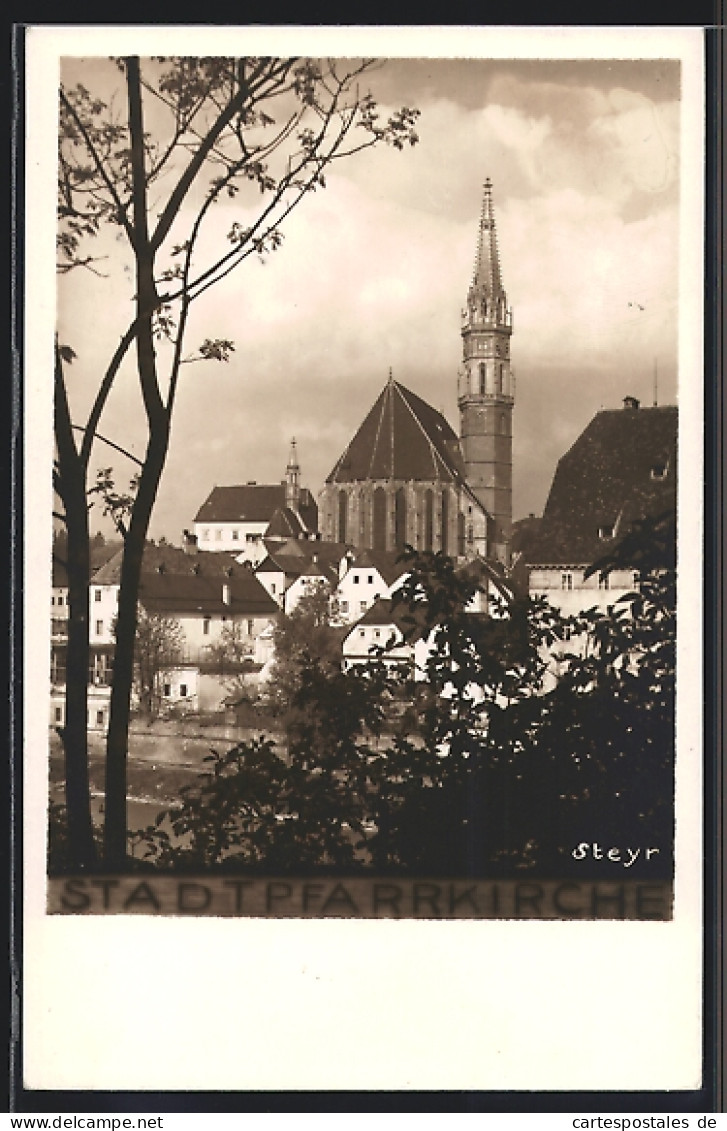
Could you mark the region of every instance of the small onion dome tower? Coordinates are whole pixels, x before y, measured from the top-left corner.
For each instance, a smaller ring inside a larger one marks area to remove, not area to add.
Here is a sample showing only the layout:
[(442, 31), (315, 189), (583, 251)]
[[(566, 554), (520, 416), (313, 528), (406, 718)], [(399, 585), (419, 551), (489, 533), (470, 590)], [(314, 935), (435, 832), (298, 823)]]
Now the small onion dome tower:
[(292, 438), (290, 452), (286, 471), (285, 494), (285, 503), (286, 507), (297, 510), (300, 500), (300, 466), (298, 462), (296, 443), (295, 438)]

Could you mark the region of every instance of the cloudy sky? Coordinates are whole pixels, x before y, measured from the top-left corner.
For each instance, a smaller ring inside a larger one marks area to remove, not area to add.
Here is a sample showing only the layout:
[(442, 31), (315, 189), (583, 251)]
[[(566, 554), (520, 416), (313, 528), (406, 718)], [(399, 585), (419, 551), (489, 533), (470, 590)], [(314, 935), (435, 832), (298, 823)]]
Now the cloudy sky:
[[(461, 357), (460, 316), (472, 272), (484, 179), (492, 179), (503, 279), (514, 314), (512, 353), (516, 382), (514, 429), (514, 518), (542, 512), (556, 462), (599, 408), (616, 408), (628, 393), (651, 405), (656, 371), (659, 403), (675, 403), (677, 397), (680, 69), (676, 60), (385, 59), (370, 77), (370, 87), (384, 107), (417, 106), (420, 144), (402, 154), (386, 148), (362, 154), (337, 167), (324, 191), (308, 198), (286, 224), (284, 245), (263, 264), (252, 258), (197, 305), (190, 338), (231, 337), (237, 347), (228, 365), (188, 366), (176, 405), (170, 453), (150, 533), (176, 541), (214, 485), (277, 481), (283, 476), (291, 437), (296, 436), (304, 483), (316, 493), (393, 370), (394, 377), (445, 413), (457, 431), (456, 378)], [(109, 244), (108, 280), (75, 272), (59, 283), (60, 334), (79, 354), (72, 372), (79, 403), (123, 329), (131, 292), (121, 259)], [(104, 423), (104, 434), (141, 455), (144, 447), (134, 428), (137, 397), (131, 371), (124, 375)], [(91, 85), (102, 69), (93, 58), (64, 63), (64, 77)], [(221, 204), (220, 230), (227, 230), (240, 208)], [(100, 457), (125, 477), (121, 457)]]

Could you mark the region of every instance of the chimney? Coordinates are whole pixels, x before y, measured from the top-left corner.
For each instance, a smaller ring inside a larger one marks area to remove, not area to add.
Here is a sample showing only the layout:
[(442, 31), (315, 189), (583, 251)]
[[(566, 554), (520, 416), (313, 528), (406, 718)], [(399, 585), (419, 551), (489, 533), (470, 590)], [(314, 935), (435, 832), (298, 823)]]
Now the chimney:
[(185, 529), (183, 532), (182, 541), (184, 552), (187, 554), (194, 554), (197, 552), (198, 544), (198, 540), (196, 535), (192, 534), (189, 530)]
[(638, 410), (640, 407), (640, 401), (636, 398), (632, 396), (626, 396), (623, 401), (623, 406), (625, 410)]

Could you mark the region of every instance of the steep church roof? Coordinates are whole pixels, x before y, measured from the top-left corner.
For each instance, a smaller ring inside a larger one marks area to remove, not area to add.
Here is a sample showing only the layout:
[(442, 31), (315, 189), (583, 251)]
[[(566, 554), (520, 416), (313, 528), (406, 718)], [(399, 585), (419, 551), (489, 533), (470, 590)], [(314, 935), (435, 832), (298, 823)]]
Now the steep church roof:
[[(211, 522), (270, 522), (277, 510), (286, 507), (286, 483), (277, 484), (261, 484), (249, 483), (244, 485), (216, 486), (197, 512), (194, 521), (198, 523)], [(309, 530), (317, 530), (317, 505), (308, 488), (301, 488), (298, 509), (301, 517)]]
[(634, 398), (626, 398), (623, 409), (600, 411), (558, 464), (539, 530), (524, 554), (529, 565), (590, 565), (626, 534), (635, 520), (676, 510), (677, 408), (672, 406), (640, 408)]
[(326, 483), (344, 483), (367, 480), (430, 480), (459, 481), (463, 478), (462, 460), (456, 435), (444, 416), (398, 382), (390, 378), (387, 384), (346, 449), (327, 478)]

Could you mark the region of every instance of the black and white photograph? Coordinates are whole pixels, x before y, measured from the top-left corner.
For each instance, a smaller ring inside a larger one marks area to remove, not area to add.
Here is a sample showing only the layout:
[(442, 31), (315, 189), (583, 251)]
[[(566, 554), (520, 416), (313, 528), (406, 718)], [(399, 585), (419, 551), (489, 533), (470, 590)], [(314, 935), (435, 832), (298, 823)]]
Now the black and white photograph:
[[(26, 525), (25, 824), (28, 1073), (38, 1087), (700, 1087), (702, 394), (703, 81), (700, 29), (365, 29), (37, 28), (28, 31), (27, 296), (25, 399)], [(72, 997), (61, 971), (85, 957), (102, 1013), (172, 997), (167, 1023), (181, 1025), (174, 976), (206, 989), (156, 1064), (133, 1048), (113, 1057), (119, 1027), (104, 1023), (78, 1055), (57, 1040)], [(197, 1020), (228, 992), (230, 1009), (270, 1003), (262, 1035), (247, 1034), (245, 1062)], [(315, 1050), (335, 1045), (335, 1023), (367, 999), (365, 1056)], [(451, 1030), (459, 1055), (437, 1047)], [(626, 1008), (629, 1038), (613, 1026)], [(241, 977), (223, 990), (231, 961)]]

